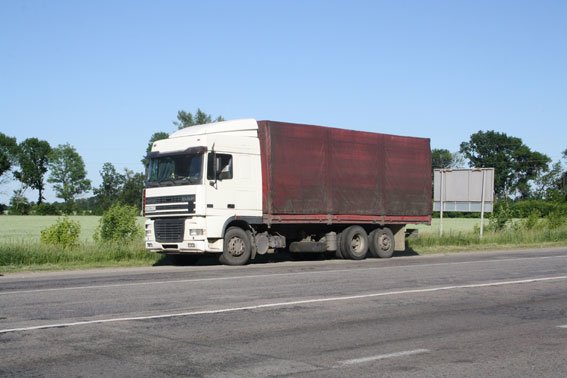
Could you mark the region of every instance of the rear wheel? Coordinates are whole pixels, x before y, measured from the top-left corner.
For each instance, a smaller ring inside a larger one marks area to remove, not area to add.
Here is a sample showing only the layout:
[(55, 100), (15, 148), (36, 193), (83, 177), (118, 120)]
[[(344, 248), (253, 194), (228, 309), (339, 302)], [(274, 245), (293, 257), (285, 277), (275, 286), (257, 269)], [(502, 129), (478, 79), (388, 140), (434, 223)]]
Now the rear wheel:
[(368, 250), (369, 245), (368, 236), (365, 230), (360, 226), (350, 226), (344, 230), (341, 234), (341, 238), (340, 242), (341, 246), (341, 253), (344, 258), (349, 258), (355, 260), (361, 260), (365, 258)]
[(335, 252), (335, 257), (338, 259), (345, 259), (345, 257), (342, 252), (341, 233), (338, 233), (337, 236), (337, 248)]
[(244, 265), (249, 262), (251, 255), (251, 241), (246, 231), (238, 227), (231, 227), (226, 231), (224, 239), (223, 252), (219, 259), (222, 264), (229, 265)]
[(392, 232), (389, 228), (385, 228), (381, 229), (377, 229), (371, 232), (369, 236), (370, 245), (369, 247), (370, 253), (373, 257), (388, 258), (392, 256), (394, 251), (394, 236)]

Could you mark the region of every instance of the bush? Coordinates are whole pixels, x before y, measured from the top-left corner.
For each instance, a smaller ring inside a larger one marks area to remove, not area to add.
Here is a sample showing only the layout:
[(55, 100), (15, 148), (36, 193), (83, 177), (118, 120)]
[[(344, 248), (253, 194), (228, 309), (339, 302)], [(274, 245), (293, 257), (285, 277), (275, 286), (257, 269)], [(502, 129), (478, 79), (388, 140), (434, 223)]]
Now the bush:
[(29, 215), (32, 205), (29, 201), (23, 194), (23, 190), (15, 190), (13, 196), (10, 200), (10, 214), (17, 215)]
[(512, 212), (507, 202), (500, 202), (496, 204), (496, 205), (490, 217), (488, 229), (492, 231), (500, 231), (506, 228), (508, 223), (512, 220), (513, 217)]
[(546, 224), (549, 229), (556, 229), (563, 225), (563, 224), (567, 223), (567, 216), (563, 213), (560, 211), (556, 210), (548, 214), (545, 219), (546, 220)]
[(118, 204), (115, 204), (102, 215), (94, 236), (94, 239), (99, 242), (123, 242), (132, 241), (142, 237), (143, 235), (143, 230), (137, 223), (138, 210), (134, 206)]
[(546, 217), (551, 213), (557, 211), (562, 213), (567, 214), (567, 202), (555, 202), (540, 200), (524, 200), (511, 203), (510, 207), (515, 217), (520, 218), (526, 218), (530, 216), (534, 211), (539, 211), (542, 217)]
[(541, 214), (538, 209), (533, 209), (532, 211), (527, 218), (522, 219), (518, 224), (519, 226), (519, 230), (530, 230), (534, 229), (540, 224)]
[(58, 218), (55, 224), (41, 231), (40, 239), (43, 244), (54, 245), (65, 247), (70, 247), (78, 245), (78, 242), (81, 228), (79, 222), (70, 220), (68, 217)]
[(42, 203), (34, 206), (32, 210), (36, 215), (60, 215), (60, 212), (57, 206), (53, 204), (47, 203)]

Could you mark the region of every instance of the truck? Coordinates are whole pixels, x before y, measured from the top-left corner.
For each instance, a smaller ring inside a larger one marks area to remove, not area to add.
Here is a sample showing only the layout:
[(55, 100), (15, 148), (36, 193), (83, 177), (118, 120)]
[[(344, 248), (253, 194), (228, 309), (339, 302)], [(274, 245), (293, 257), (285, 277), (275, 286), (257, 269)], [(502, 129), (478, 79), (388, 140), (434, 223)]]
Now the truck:
[(228, 265), (243, 265), (261, 255), (285, 251), (289, 253), (320, 253), (346, 259), (360, 260), (369, 257), (389, 258), (396, 251), (406, 250), (406, 224), (430, 224), (432, 209), (432, 176), (430, 141), (426, 138), (401, 136), (295, 123), (241, 119), (194, 126), (178, 130), (165, 139), (154, 142), (150, 151), (143, 198), (143, 208), (145, 219), (145, 246), (148, 251), (189, 258), (209, 254), (217, 254), (221, 263)]

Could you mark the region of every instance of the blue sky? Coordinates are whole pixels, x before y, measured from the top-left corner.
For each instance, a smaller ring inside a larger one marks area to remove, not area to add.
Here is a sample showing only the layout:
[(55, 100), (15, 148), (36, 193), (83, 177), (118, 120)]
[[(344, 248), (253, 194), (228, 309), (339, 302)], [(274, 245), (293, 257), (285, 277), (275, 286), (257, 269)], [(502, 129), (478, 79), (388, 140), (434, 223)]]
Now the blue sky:
[[(431, 138), (432, 147), (457, 151), (460, 143), (479, 130), (495, 130), (519, 137), (530, 147), (558, 161), (567, 144), (567, 1), (455, 1), (290, 1), (21, 1), (3, 1), (0, 8), (0, 131), (21, 141), (31, 136), (46, 140), (53, 146), (70, 142), (84, 158), (88, 174), (95, 186), (101, 183), (99, 172), (104, 162), (112, 162), (118, 169), (143, 170), (140, 161), (150, 136), (157, 131), (175, 131), (172, 124), (178, 110), (194, 111), (197, 107), (226, 119), (251, 118), (318, 124), (361, 130)], [(0, 203), (7, 203), (16, 183), (0, 185)], [(36, 201), (37, 192), (27, 190), (28, 197)], [(48, 191), (48, 201), (56, 198)]]

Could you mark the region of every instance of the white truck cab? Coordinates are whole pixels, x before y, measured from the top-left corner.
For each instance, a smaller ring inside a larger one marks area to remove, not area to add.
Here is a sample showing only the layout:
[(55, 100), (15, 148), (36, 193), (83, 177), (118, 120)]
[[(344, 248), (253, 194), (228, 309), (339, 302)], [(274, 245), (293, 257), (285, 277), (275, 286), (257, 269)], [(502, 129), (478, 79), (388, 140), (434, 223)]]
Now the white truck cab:
[(198, 254), (223, 251), (223, 236), (228, 225), (235, 221), (242, 221), (251, 224), (262, 222), (262, 182), (260, 152), (257, 122), (251, 118), (189, 127), (175, 132), (167, 139), (155, 141), (150, 152), (144, 196), (145, 234), (145, 244), (147, 249), (153, 252)]

